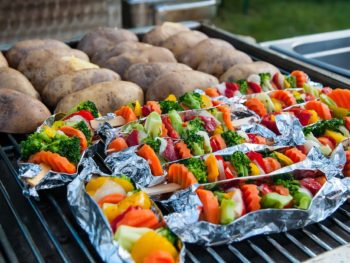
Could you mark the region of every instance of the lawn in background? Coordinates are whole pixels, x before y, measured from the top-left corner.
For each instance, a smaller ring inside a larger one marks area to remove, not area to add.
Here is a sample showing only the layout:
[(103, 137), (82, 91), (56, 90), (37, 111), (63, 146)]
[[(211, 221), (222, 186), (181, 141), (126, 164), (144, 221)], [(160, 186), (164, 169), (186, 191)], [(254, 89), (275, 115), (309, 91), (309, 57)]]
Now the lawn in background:
[(247, 14), (244, 14), (243, 7), (245, 0), (221, 0), (221, 4), (217, 16), (213, 22), (215, 25), (233, 33), (252, 36), (259, 42), (315, 33), (346, 29), (350, 29), (350, 0), (307, 0), (303, 1), (299, 0), (248, 0), (249, 6), (247, 9)]

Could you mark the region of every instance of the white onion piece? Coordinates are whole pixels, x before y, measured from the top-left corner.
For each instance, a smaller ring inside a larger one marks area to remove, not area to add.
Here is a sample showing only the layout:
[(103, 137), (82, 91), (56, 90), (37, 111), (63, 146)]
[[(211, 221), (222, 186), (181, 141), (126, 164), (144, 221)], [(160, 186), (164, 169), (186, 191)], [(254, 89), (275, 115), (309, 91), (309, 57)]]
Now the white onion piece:
[(298, 190), (299, 192), (304, 193), (311, 197), (312, 199), (313, 196), (311, 192), (306, 188), (301, 186)]
[(93, 197), (93, 199), (97, 202), (107, 195), (115, 193), (119, 193), (123, 195), (126, 195), (126, 193), (124, 189), (118, 184), (113, 181), (109, 180), (103, 184), (95, 193)]
[(226, 85), (225, 83), (220, 83), (222, 84), (219, 84), (215, 86), (218, 90), (220, 95), (225, 95)]
[(212, 152), (212, 149), (210, 143), (210, 139), (207, 133), (203, 131), (198, 131), (196, 134), (202, 137), (203, 137), (204, 141), (204, 147), (206, 152)]
[(247, 141), (249, 141), (249, 137), (248, 137), (247, 133), (242, 130), (238, 130), (237, 133), (238, 135), (242, 137)]
[(248, 82), (252, 82), (257, 84), (260, 85), (261, 79), (259, 75), (255, 74), (251, 74), (247, 79)]
[(167, 146), (167, 141), (165, 139), (161, 138), (156, 138), (159, 140), (160, 140), (161, 143), (160, 144), (159, 154), (162, 156)]
[(217, 160), (218, 167), (219, 173), (219, 181), (227, 179), (226, 178), (224, 166), (224, 164), (222, 160)]
[(228, 188), (227, 192), (233, 192), (233, 196), (232, 196), (231, 200), (233, 200), (235, 204), (234, 211), (234, 217), (236, 218), (241, 217), (244, 209), (244, 204), (242, 196), (242, 193), (240, 189), (238, 188), (233, 187), (229, 189)]

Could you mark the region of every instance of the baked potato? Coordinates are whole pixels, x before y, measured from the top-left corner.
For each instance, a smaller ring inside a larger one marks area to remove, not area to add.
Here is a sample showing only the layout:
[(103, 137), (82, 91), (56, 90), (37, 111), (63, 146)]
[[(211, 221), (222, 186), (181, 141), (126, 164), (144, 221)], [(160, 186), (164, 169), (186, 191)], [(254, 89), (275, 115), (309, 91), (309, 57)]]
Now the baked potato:
[(179, 32), (184, 31), (189, 31), (189, 29), (181, 24), (177, 23), (168, 22), (164, 22), (162, 25), (156, 26), (151, 30), (147, 33), (144, 36), (142, 41), (156, 46), (161, 46), (165, 40), (169, 38), (170, 36), (174, 35)]
[(145, 92), (147, 89), (153, 82), (156, 79), (160, 76), (170, 72), (182, 70), (191, 70), (191, 68), (184, 64), (179, 63), (157, 62), (151, 63), (143, 63), (135, 64), (129, 67), (125, 74), (125, 80), (133, 82), (140, 86)]
[(17, 70), (7, 67), (2, 67), (4, 68), (0, 68), (0, 89), (4, 88), (9, 89), (16, 90), (20, 92), (28, 95), (34, 98), (39, 99), (40, 99), (40, 95), (39, 94), (34, 88), (27, 78)]
[(30, 133), (35, 131), (37, 127), (41, 125), (50, 115), (50, 112), (44, 104), (38, 100), (34, 98), (16, 90), (3, 88), (4, 89), (0, 89), (0, 132), (9, 133)]
[(3, 67), (8, 67), (8, 65), (7, 61), (3, 55), (1, 51), (0, 53), (0, 68)]
[(137, 100), (143, 105), (144, 96), (141, 88), (135, 84), (130, 82), (122, 81), (115, 80), (115, 81), (104, 82), (98, 83), (82, 90), (75, 92), (64, 97), (58, 104), (56, 108), (55, 112), (67, 112), (68, 110), (82, 101), (90, 100), (90, 101), (94, 102), (102, 115), (112, 112), (124, 105)]
[(254, 74), (265, 73), (270, 73), (272, 77), (275, 73), (279, 73), (279, 71), (276, 67), (269, 63), (262, 61), (257, 61), (257, 62), (238, 64), (230, 68), (220, 77), (220, 81), (223, 82), (232, 82), (244, 79), (247, 79), (250, 75)]
[(162, 100), (166, 98), (169, 94), (173, 94), (178, 97), (189, 91), (191, 91), (198, 88), (201, 89), (213, 86), (218, 84), (218, 79), (215, 77), (208, 74), (197, 71), (191, 71), (187, 70), (185, 71), (178, 71), (172, 72), (162, 75), (155, 80), (152, 84), (147, 90), (146, 95), (146, 100)]
[(221, 52), (219, 53), (210, 52), (209, 54), (202, 59), (197, 69), (198, 70), (215, 76), (218, 78), (223, 74), (231, 67), (237, 64), (248, 63), (252, 62), (252, 59), (246, 54), (240, 51), (236, 50), (226, 50), (226, 48), (221, 48)]
[(163, 42), (162, 46), (171, 50), (177, 59), (180, 60), (185, 53), (196, 45), (203, 40), (208, 38), (206, 35), (198, 31), (184, 31), (178, 33), (171, 36)]
[(82, 69), (84, 70), (75, 71), (65, 74), (59, 76), (51, 80), (45, 87), (42, 92), (42, 98), (46, 105), (53, 107), (55, 107), (60, 100), (67, 95), (72, 93), (83, 89), (93, 85), (97, 83), (115, 80), (120, 80), (120, 76), (116, 73), (108, 69)]
[(100, 50), (92, 57), (91, 61), (97, 65), (101, 65), (110, 58), (116, 56), (120, 55), (123, 53), (129, 52), (137, 50), (143, 50), (151, 47), (153, 46), (145, 43), (144, 43), (132, 41), (124, 41), (114, 47), (110, 48), (106, 50)]
[(208, 38), (201, 41), (196, 45), (192, 48), (187, 51), (179, 60), (181, 62), (190, 66), (191, 68), (196, 69), (199, 65), (202, 59), (206, 57), (208, 55), (208, 51), (217, 53), (215, 51), (224, 48), (227, 50), (234, 50), (234, 47), (229, 43), (223, 40), (219, 39), (212, 38)]
[(125, 73), (131, 65), (138, 63), (157, 62), (171, 62), (175, 63), (176, 60), (172, 52), (165, 48), (159, 47), (153, 47), (143, 50), (136, 50), (126, 53), (120, 55), (109, 59), (102, 66), (110, 69), (116, 72), (125, 80)]
[(63, 48), (70, 49), (70, 47), (64, 43), (60, 41), (52, 39), (32, 39), (30, 40), (25, 40), (17, 42), (14, 46), (7, 51), (5, 55), (10, 66), (14, 68), (17, 68), (20, 62), (23, 58), (27, 56), (28, 53), (33, 51), (36, 50), (41, 50), (50, 48), (51, 49), (61, 49)]
[(39, 67), (29, 67), (21, 68), (23, 73), (31, 82), (36, 90), (41, 93), (45, 86), (53, 79), (63, 74), (66, 74), (75, 71), (91, 68), (100, 68), (96, 65), (91, 63), (71, 56), (67, 57), (61, 57), (53, 56), (52, 58), (44, 63)]
[(95, 30), (88, 33), (79, 41), (77, 48), (84, 51), (89, 57), (93, 57), (96, 52), (100, 50), (105, 50), (118, 44), (124, 41), (138, 41), (137, 36), (133, 32), (123, 29), (108, 27), (100, 27)]

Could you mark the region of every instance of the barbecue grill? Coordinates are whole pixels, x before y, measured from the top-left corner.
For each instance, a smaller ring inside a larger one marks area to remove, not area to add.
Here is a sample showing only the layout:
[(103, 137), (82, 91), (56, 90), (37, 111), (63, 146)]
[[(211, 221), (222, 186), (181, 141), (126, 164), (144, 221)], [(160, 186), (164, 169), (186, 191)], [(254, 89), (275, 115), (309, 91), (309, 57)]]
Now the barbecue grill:
[[(1, 173), (0, 182), (0, 206), (1, 210), (0, 217), (0, 262), (100, 262), (101, 260), (91, 245), (85, 233), (77, 224), (70, 211), (66, 198), (66, 188), (62, 187), (41, 193), (40, 202), (26, 197), (22, 194), (24, 188), (22, 183), (18, 178), (18, 168), (16, 163), (19, 157), (19, 142), (24, 137), (8, 134), (2, 134), (0, 138), (0, 169)], [(253, 237), (241, 242), (214, 247), (203, 247), (187, 244), (186, 257), (186, 262), (298, 262), (313, 258), (322, 253), (350, 243), (350, 205), (347, 201), (336, 213), (323, 222), (311, 225), (305, 228), (291, 231), (285, 233)], [(224, 31), (205, 25), (199, 25), (197, 29), (212, 37), (224, 39), (232, 44), (238, 49), (250, 54), (253, 58), (270, 62), (286, 72), (296, 69), (305, 70), (311, 79), (333, 87), (345, 87), (350, 86), (350, 80), (335, 74), (330, 74), (313, 67), (266, 50), (256, 45), (247, 43)]]

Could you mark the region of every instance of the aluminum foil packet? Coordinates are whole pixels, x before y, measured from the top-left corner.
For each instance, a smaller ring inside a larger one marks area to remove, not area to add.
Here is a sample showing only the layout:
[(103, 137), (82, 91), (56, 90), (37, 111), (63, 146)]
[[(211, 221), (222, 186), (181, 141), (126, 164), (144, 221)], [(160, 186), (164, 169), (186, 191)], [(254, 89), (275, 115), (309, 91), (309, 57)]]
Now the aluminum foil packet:
[[(176, 193), (169, 199), (161, 203), (172, 213), (164, 217), (169, 228), (180, 237), (185, 242), (211, 246), (237, 242), (255, 235), (277, 233), (304, 227), (310, 224), (322, 221), (338, 209), (350, 196), (350, 178), (341, 179), (336, 177), (328, 177), (327, 181), (313, 198), (308, 210), (303, 210), (294, 208), (284, 209), (264, 209), (248, 213), (227, 225), (218, 225), (199, 220), (200, 216), (200, 212), (197, 206), (201, 206), (201, 202), (194, 191), (201, 185), (193, 186), (189, 189), (184, 190)], [(205, 187), (221, 187), (225, 189), (239, 185), (242, 181), (247, 180), (251, 181), (251, 178), (238, 178), (214, 184), (206, 184)], [(294, 170), (292, 173), (294, 178), (311, 177), (323, 172), (316, 170)], [(276, 174), (272, 176), (258, 176), (252, 180), (270, 180), (279, 176), (283, 176), (283, 174)]]
[[(67, 186), (67, 198), (72, 212), (79, 225), (87, 234), (91, 243), (103, 261), (109, 263), (130, 262), (134, 262), (129, 252), (122, 248), (113, 238), (114, 236), (109, 223), (97, 204), (85, 191), (85, 183), (89, 181), (93, 175), (97, 175), (93, 168), (95, 164), (91, 163)], [(156, 205), (153, 203), (151, 210), (155, 212), (159, 219), (163, 219), (163, 215)], [(180, 253), (180, 262), (184, 262), (185, 252), (185, 248), (183, 244)], [(104, 177), (109, 175), (103, 174)]]

